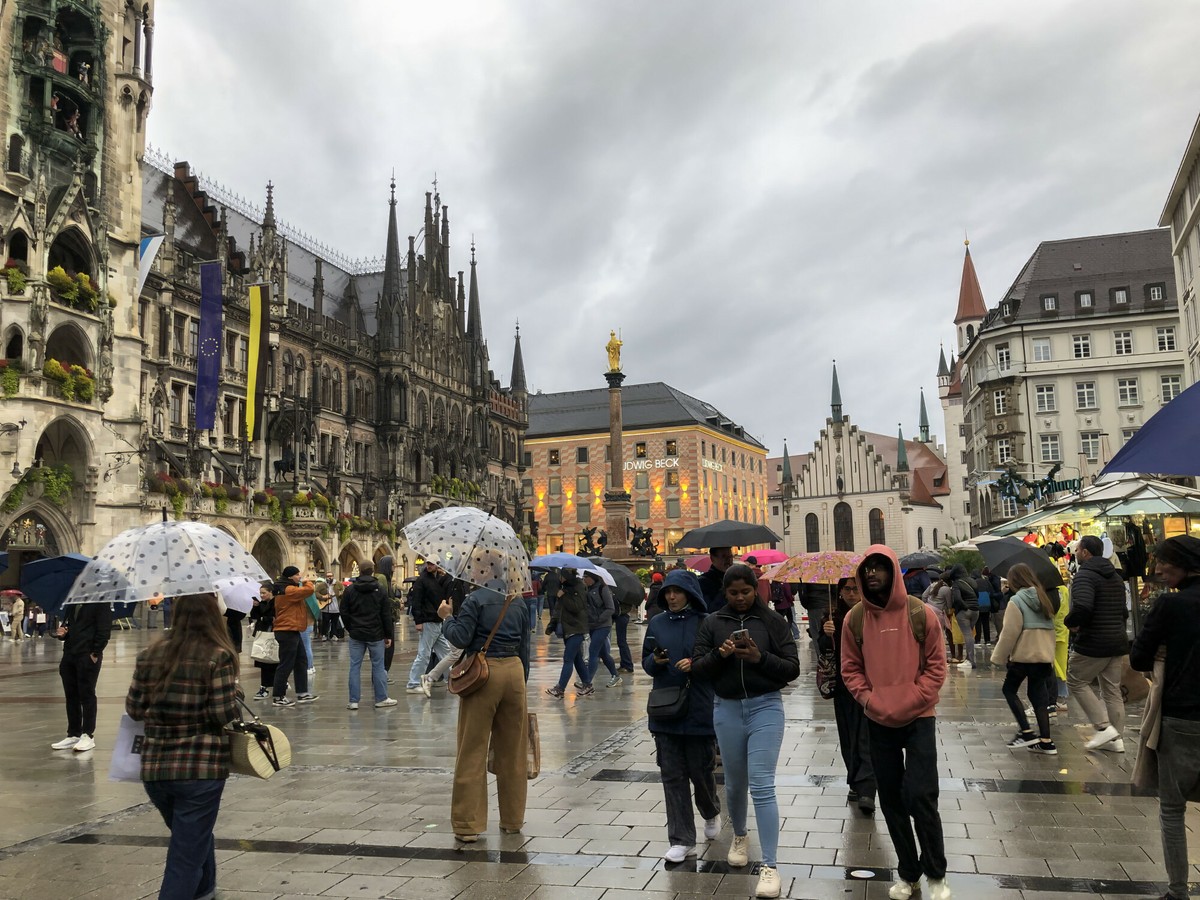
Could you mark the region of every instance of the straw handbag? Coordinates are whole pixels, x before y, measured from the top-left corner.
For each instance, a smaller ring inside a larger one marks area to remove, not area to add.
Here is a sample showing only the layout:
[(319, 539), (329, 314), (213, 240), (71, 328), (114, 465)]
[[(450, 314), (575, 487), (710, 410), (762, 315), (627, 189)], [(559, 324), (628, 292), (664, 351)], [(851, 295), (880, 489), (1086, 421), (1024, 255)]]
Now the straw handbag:
[(230, 741), (230, 770), (235, 773), (266, 779), (291, 764), (291, 743), (280, 729), (272, 725), (262, 723), (245, 702), (239, 699), (239, 703), (249, 716), (249, 721), (244, 717), (229, 723), (225, 729)]

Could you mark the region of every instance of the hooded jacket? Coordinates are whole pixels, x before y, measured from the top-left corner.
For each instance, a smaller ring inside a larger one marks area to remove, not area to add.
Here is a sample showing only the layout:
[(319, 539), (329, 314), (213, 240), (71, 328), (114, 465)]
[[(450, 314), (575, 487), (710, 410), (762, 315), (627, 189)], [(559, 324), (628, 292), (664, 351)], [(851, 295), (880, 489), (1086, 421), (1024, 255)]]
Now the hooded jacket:
[(724, 571), (711, 567), (697, 578), (706, 602), (706, 607), (709, 613), (716, 612), (725, 605), (725, 598), (723, 588)]
[(1001, 631), (991, 658), (994, 665), (1005, 665), (1009, 662), (1028, 663), (1053, 663), (1055, 656), (1055, 619), (1046, 616), (1034, 588), (1024, 588), (1014, 594), (1006, 609)]
[[(648, 623), (642, 647), (642, 667), (653, 679), (653, 688), (680, 686), (689, 681), (690, 676), (674, 667), (679, 660), (692, 657), (697, 635), (706, 615), (706, 605), (697, 577), (685, 570), (671, 570), (662, 583), (662, 589), (675, 586), (688, 596), (687, 605), (677, 614), (665, 608)], [(654, 733), (713, 736), (714, 732), (712, 721), (713, 709), (713, 689), (710, 683), (697, 679), (692, 681), (689, 690), (688, 714), (677, 721), (649, 719), (649, 730)], [(654, 654), (656, 648), (664, 648), (668, 654), (667, 661), (659, 663)]]
[[(693, 652), (692, 681), (711, 681), (716, 696), (726, 699), (747, 699), (780, 690), (798, 677), (800, 668), (797, 648), (788, 621), (772, 610), (756, 595), (755, 602), (746, 613), (738, 613), (726, 603), (716, 612), (705, 618), (698, 631)], [(762, 654), (757, 664), (734, 656), (722, 657), (718, 649), (734, 632), (745, 628)]]
[(274, 616), (273, 631), (278, 632), (304, 632), (309, 625), (309, 617), (305, 599), (314, 593), (314, 585), (310, 580), (297, 585), (284, 579), (274, 585)]
[(921, 718), (935, 715), (939, 693), (947, 673), (945, 639), (935, 612), (926, 605), (926, 634), (923, 644), (916, 643), (909, 620), (908, 600), (897, 557), (889, 547), (876, 543), (865, 550), (864, 561), (874, 555), (884, 556), (890, 563), (892, 571), (891, 590), (882, 607), (866, 591), (866, 581), (861, 562), (856, 572), (859, 584), (863, 586), (863, 641), (861, 647), (848, 630), (843, 630), (840, 644), (842, 681), (871, 721), (890, 727), (901, 727)]
[[(610, 628), (613, 623), (615, 611), (615, 602), (610, 588), (602, 581), (597, 576), (587, 588), (587, 614), (589, 631)], [(585, 575), (585, 585), (589, 577)]]
[(411, 614), (416, 624), (439, 622), (437, 610), (443, 600), (448, 597), (452, 580), (448, 574), (430, 572), (427, 566), (418, 577), (413, 587)]
[(1070, 611), (1064, 621), (1069, 630), (1078, 628), (1072, 648), (1074, 652), (1086, 657), (1101, 658), (1123, 656), (1129, 652), (1129, 643), (1126, 631), (1127, 610), (1124, 582), (1109, 559), (1092, 556), (1083, 562), (1070, 585)]
[(573, 570), (563, 570), (560, 583), (561, 596), (557, 596), (557, 602), (555, 623), (561, 625), (564, 639), (579, 634), (585, 634), (588, 630), (587, 589), (581, 577)]
[(386, 593), (380, 586), (374, 574), (358, 576), (345, 590), (341, 602), (341, 617), (348, 634), (353, 640), (371, 643), (391, 638), (393, 627), (392, 605)]

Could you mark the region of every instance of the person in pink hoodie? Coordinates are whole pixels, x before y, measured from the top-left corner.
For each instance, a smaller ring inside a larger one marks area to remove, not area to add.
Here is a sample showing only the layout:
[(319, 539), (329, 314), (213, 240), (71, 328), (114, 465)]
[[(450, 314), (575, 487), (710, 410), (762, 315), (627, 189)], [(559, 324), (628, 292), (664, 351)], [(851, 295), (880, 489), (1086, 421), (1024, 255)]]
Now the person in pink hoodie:
[(910, 615), (909, 600), (895, 552), (883, 544), (869, 546), (856, 573), (863, 595), (861, 629), (856, 635), (849, 618), (843, 628), (840, 648), (843, 685), (863, 708), (868, 721), (871, 760), (876, 775), (879, 801), (898, 860), (898, 880), (888, 889), (891, 900), (906, 900), (920, 891), (919, 879), (924, 873), (929, 886), (923, 900), (948, 900), (952, 895), (945, 878), (947, 865), (939, 803), (935, 712), (940, 690), (947, 673), (945, 645), (937, 614), (927, 605), (921, 610), (925, 617), (924, 640), (918, 643)]

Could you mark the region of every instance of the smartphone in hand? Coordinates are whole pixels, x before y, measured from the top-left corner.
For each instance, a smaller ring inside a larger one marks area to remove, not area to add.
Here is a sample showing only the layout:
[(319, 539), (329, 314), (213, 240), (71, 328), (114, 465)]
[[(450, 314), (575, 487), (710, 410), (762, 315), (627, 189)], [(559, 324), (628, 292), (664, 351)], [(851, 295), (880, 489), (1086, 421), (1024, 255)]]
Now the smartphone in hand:
[(748, 629), (740, 629), (735, 631), (730, 635), (730, 639), (736, 643), (737, 643), (749, 640), (749, 634)]

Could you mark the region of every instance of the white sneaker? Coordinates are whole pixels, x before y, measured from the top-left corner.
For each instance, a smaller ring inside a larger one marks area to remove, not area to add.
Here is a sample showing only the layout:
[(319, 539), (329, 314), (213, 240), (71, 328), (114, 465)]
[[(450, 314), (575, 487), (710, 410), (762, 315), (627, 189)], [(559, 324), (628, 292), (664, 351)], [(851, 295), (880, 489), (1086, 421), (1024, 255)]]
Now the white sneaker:
[(898, 880), (889, 887), (888, 896), (892, 900), (909, 900), (915, 892), (919, 891), (919, 882), (912, 883), (902, 880)]
[(781, 894), (781, 880), (777, 868), (763, 866), (760, 870), (755, 896), (759, 898), (778, 898)]
[(59, 750), (65, 750), (74, 748), (81, 739), (78, 737), (69, 736), (51, 744), (52, 749)]
[(307, 670), (307, 674), (310, 679), (316, 675), (316, 668), (310, 668)]
[(355, 711), (359, 709), (359, 703), (355, 702), (348, 703), (346, 708), (349, 710)]
[(95, 749), (96, 744), (92, 736), (84, 734), (86, 735), (81, 736), (73, 748), (75, 752), (86, 752)]
[(952, 894), (950, 889), (945, 879), (927, 879), (928, 893), (927, 900), (951, 900)]
[(396, 706), (398, 704), (398, 700), (389, 697), (377, 702), (374, 704), (375, 708), (384, 708)]
[(715, 840), (718, 836), (722, 827), (722, 818), (718, 815), (713, 818), (705, 820), (704, 835), (705, 839), (709, 841)]
[(696, 857), (696, 849), (694, 846), (672, 845), (664, 855), (664, 859), (669, 862), (676, 863), (682, 863), (687, 857)]
[(730, 867), (743, 867), (749, 864), (749, 840), (748, 835), (734, 836), (727, 855), (727, 862)]
[(1094, 737), (1085, 743), (1085, 748), (1089, 750), (1099, 749), (1104, 745), (1119, 738), (1120, 734), (1113, 726), (1110, 725), (1105, 728), (1097, 731)]
[(420, 688), (425, 697), (431, 698), (431, 691), (432, 679), (430, 675), (426, 674), (420, 677)]
[(1099, 747), (1100, 750), (1109, 752), (1120, 753), (1124, 753), (1125, 749), (1123, 739), (1117, 738), (1110, 742)]
[(961, 662), (957, 664), (957, 667), (961, 669), (974, 669), (975, 667), (972, 661), (968, 659)]

